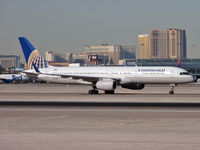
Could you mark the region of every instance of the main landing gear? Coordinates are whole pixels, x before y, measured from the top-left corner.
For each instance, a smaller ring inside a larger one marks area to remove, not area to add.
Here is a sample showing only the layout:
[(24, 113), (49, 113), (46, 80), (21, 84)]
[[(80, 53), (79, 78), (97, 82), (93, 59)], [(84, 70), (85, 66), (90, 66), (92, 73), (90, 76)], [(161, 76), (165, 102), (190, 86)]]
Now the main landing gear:
[(89, 90), (88, 93), (89, 94), (99, 94), (99, 91), (94, 89), (93, 90)]
[(93, 86), (93, 89), (88, 91), (88, 94), (99, 94), (99, 92), (100, 91), (96, 90), (96, 83), (93, 83), (92, 88)]
[[(93, 87), (92, 85), (93, 89), (88, 91), (88, 94), (91, 94), (89, 95), (94, 94), (99, 94), (99, 92), (96, 87), (95, 83), (93, 83)], [(116, 92), (113, 90), (104, 90), (105, 94), (114, 94)]]
[(174, 92), (176, 84), (170, 84), (170, 89), (169, 93), (170, 95), (174, 94)]
[[(90, 91), (89, 89), (88, 94), (99, 94), (99, 91), (95, 89), (91, 90)], [(114, 94), (116, 92), (113, 90), (111, 91), (104, 91), (105, 94)]]

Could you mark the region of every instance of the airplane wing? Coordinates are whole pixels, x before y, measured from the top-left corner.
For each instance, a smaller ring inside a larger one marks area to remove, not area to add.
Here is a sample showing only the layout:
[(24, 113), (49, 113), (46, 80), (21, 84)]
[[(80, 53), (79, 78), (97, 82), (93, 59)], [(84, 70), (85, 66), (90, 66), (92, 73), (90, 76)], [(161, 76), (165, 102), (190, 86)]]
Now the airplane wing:
[[(35, 72), (30, 72), (24, 71), (24, 73), (26, 73), (29, 78), (33, 78), (38, 79), (38, 76), (41, 75), (57, 76), (63, 78), (70, 78), (70, 77), (75, 80), (82, 79), (84, 81), (91, 82), (95, 82), (99, 81), (99, 79), (107, 78), (106, 79), (109, 77), (97, 76), (93, 77), (95, 76), (82, 75), (66, 74), (55, 74), (43, 73), (37, 68), (35, 64), (33, 64)], [(118, 82), (119, 83), (121, 79), (119, 78), (111, 78), (113, 77), (109, 78), (110, 79), (112, 79)]]
[[(80, 75), (76, 75), (70, 74), (71, 75), (61, 74), (54, 74), (40, 73), (42, 72), (38, 73), (28, 72), (23, 72), (26, 73), (29, 78), (33, 78), (38, 79), (38, 75), (42, 75), (57, 76), (63, 78), (70, 78), (70, 77), (75, 80), (82, 79), (84, 81), (91, 82), (95, 82), (100, 80), (98, 79), (101, 79), (106, 78), (101, 76), (96, 77), (83, 75), (84, 76)], [(114, 81), (120, 82), (120, 78), (109, 78), (114, 80), (116, 80)]]
[(39, 74), (37, 73), (32, 72), (28, 72), (24, 71), (23, 73), (24, 73), (30, 78), (32, 78), (37, 79)]
[(73, 77), (71, 78), (75, 80), (78, 79), (82, 79), (82, 80), (90, 82), (94, 82), (99, 80), (99, 77), (93, 77), (85, 76), (71, 75), (61, 75), (57, 74), (59, 75), (55, 74), (51, 74), (51, 75), (60, 76), (62, 78), (66, 78)]
[[(63, 75), (57, 74), (44, 74), (47, 75), (60, 76), (62, 78), (66, 78), (73, 77), (71, 78), (76, 80), (77, 79), (81, 79), (88, 82), (94, 82), (99, 81), (99, 79), (107, 78), (108, 77), (98, 76), (94, 77), (94, 76), (80, 75), (65, 75), (61, 74)], [(118, 82), (120, 81), (120, 78), (111, 78), (113, 77), (109, 78), (112, 79)]]
[[(26, 73), (29, 78), (33, 78), (38, 79), (38, 75), (42, 75), (57, 76), (63, 78), (70, 78), (70, 77), (75, 80), (82, 79), (84, 81), (90, 82), (94, 82), (99, 81), (99, 79), (107, 78), (108, 77), (99, 76), (93, 77), (95, 76), (82, 75), (66, 74), (54, 74), (44, 73), (40, 72), (38, 68), (34, 65), (35, 72), (28, 72), (24, 71), (24, 73)], [(120, 78), (111, 78), (113, 77), (109, 78), (112, 79), (118, 82), (120, 82)]]

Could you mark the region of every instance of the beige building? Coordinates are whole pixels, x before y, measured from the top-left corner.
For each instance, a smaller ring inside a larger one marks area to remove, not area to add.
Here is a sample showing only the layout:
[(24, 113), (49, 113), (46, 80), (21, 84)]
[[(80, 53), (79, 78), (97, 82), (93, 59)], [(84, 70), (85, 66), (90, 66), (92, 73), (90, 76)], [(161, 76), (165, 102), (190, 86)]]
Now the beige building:
[(186, 58), (187, 54), (186, 56), (186, 35), (185, 30), (177, 29), (165, 29), (166, 34), (167, 32), (168, 40), (168, 50), (169, 58)]
[(45, 53), (45, 57), (47, 62), (54, 62), (54, 53), (51, 51), (46, 51)]
[(143, 35), (138, 35), (138, 46), (139, 48), (138, 59), (147, 59), (151, 58), (150, 43), (150, 35), (148, 34), (141, 34)]
[[(163, 30), (151, 30), (150, 34), (145, 35), (140, 35), (138, 36), (139, 46), (139, 59), (155, 59), (153, 58), (160, 59), (185, 59), (186, 57), (186, 35), (185, 30), (171, 28), (167, 28)], [(148, 42), (147, 42), (149, 39), (149, 45)]]
[(167, 42), (167, 36), (166, 31), (152, 30), (151, 29), (150, 36), (150, 44), (151, 54), (151, 58), (157, 58), (161, 59), (164, 58), (168, 58)]

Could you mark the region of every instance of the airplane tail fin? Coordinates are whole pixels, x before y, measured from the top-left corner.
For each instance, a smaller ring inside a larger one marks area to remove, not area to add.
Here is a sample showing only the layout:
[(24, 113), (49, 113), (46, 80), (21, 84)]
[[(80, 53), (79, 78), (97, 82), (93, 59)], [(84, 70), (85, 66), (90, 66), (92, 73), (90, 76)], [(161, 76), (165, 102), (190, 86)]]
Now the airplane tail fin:
[(180, 67), (181, 61), (179, 60), (178, 59), (177, 67), (181, 68)]
[(48, 64), (46, 60), (44, 60), (46, 59), (42, 57), (38, 51), (26, 37), (19, 37), (19, 39), (23, 53), (24, 53), (25, 59), (29, 69), (34, 69), (34, 65), (33, 65), (34, 63), (36, 67), (39, 68), (47, 68), (48, 66)]

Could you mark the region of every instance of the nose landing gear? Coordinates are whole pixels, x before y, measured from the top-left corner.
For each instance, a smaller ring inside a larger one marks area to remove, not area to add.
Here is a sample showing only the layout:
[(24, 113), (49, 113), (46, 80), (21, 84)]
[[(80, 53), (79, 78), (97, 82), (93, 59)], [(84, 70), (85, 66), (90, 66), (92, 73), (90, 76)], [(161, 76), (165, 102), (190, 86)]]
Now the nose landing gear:
[(174, 92), (176, 84), (170, 84), (170, 89), (169, 93), (170, 95), (174, 94)]

